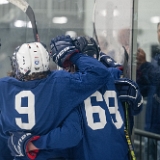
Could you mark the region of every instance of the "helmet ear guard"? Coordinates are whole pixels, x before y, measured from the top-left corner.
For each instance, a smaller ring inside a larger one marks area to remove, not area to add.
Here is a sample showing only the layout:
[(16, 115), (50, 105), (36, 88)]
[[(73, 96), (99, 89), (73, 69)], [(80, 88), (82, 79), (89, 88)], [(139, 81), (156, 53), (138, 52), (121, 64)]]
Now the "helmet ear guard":
[(42, 44), (38, 42), (34, 42), (30, 43), (25, 43), (20, 46), (21, 47), (16, 48), (16, 49), (12, 56), (11, 61), (12, 69), (15, 74), (16, 78), (20, 79), (24, 79), (21, 77), (25, 77), (27, 75), (31, 75), (34, 73), (40, 73), (44, 72), (49, 71), (49, 54)]

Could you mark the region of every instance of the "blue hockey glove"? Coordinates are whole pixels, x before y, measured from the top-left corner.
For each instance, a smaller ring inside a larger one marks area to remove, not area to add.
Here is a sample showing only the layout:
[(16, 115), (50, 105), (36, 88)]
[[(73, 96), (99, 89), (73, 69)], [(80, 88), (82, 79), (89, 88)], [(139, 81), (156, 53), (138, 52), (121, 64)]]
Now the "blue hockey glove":
[(34, 160), (36, 157), (39, 151), (40, 150), (28, 151), (28, 143), (36, 140), (41, 137), (39, 136), (34, 136), (30, 133), (18, 132), (13, 132), (15, 133), (11, 133), (11, 135), (8, 140), (8, 146), (11, 151), (12, 156), (17, 157), (22, 157), (27, 156), (29, 159)]
[(140, 112), (142, 108), (143, 102), (143, 98), (141, 94), (138, 86), (137, 83), (130, 79), (124, 78), (120, 78), (122, 79), (115, 80), (115, 85), (117, 90), (117, 94), (119, 98), (121, 101), (122, 102), (128, 102), (128, 103), (132, 108), (134, 112), (133, 114), (136, 114)]
[(76, 48), (73, 43), (73, 41), (70, 36), (57, 36), (57, 37), (52, 39), (50, 44), (51, 50), (51, 55), (53, 59), (53, 61), (61, 67), (65, 68), (66, 67), (70, 66), (72, 64), (70, 60), (70, 57), (75, 53), (80, 52)]
[(110, 67), (119, 68), (117, 69), (123, 70), (123, 66), (119, 64), (113, 59), (105, 54), (106, 53), (101, 52), (99, 53), (100, 57), (99, 59), (101, 63), (102, 62), (106, 67)]
[(99, 55), (100, 48), (98, 46), (96, 42), (93, 38), (85, 36), (85, 37), (83, 36), (79, 36), (81, 37), (77, 37), (74, 41), (74, 44), (78, 50), (82, 53), (87, 54), (87, 55), (95, 58), (98, 59)]

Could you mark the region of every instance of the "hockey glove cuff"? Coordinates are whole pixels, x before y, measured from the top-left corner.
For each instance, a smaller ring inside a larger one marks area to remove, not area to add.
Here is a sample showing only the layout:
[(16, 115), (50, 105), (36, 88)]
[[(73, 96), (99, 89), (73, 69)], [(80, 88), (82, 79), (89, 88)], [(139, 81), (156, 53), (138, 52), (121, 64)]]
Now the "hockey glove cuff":
[(112, 67), (120, 69), (122, 72), (123, 70), (123, 66), (119, 64), (113, 59), (105, 54), (106, 53), (100, 52), (99, 56), (100, 55), (99, 61), (100, 59), (100, 63), (101, 62), (107, 67)]
[(34, 160), (36, 157), (39, 151), (38, 149), (33, 151), (29, 151), (28, 148), (28, 143), (38, 139), (41, 137), (39, 136), (34, 136), (30, 133), (19, 132), (16, 132), (12, 133), (8, 140), (8, 146), (11, 151), (12, 156), (17, 157), (22, 157), (26, 156), (32, 160)]

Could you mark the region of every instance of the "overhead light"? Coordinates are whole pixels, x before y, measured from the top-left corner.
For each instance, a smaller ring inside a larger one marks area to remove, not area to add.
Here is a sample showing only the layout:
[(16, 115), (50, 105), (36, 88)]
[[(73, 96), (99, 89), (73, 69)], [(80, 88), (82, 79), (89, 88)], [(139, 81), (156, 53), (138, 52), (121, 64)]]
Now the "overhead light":
[(62, 17), (64, 16), (60, 17), (54, 17), (52, 20), (53, 23), (62, 24), (67, 23), (68, 20), (67, 17)]
[(6, 0), (0, 0), (0, 5), (6, 4), (10, 3)]
[(156, 23), (160, 22), (160, 17), (158, 16), (154, 16), (150, 18), (151, 23)]
[(28, 22), (20, 20), (16, 20), (14, 23), (14, 26), (17, 27), (21, 28), (22, 27), (32, 28), (32, 25), (30, 21)]
[(18, 20), (14, 22), (14, 26), (17, 27), (25, 27), (26, 26), (26, 22), (21, 20)]
[[(119, 15), (119, 13), (118, 9), (114, 9), (113, 12), (113, 16), (115, 17)], [(101, 13), (101, 15), (105, 17), (106, 15), (107, 17), (107, 11), (106, 10), (102, 10)]]
[(101, 13), (101, 15), (105, 17), (107, 14), (106, 10), (102, 10)]
[(74, 31), (66, 31), (65, 35), (70, 35), (70, 37), (75, 38), (77, 37), (77, 33)]
[(28, 29), (29, 28), (32, 28), (32, 25), (30, 20), (27, 24)]
[(118, 9), (114, 9), (113, 14), (114, 18), (115, 17), (119, 15), (119, 13)]

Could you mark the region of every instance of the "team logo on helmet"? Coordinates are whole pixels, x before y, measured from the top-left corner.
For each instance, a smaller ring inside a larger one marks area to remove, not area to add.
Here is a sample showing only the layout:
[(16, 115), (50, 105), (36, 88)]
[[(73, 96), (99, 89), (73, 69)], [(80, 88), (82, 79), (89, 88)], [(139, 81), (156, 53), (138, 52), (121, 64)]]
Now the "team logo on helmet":
[(35, 65), (39, 65), (39, 57), (35, 57), (35, 62), (34, 60)]
[(38, 65), (39, 63), (39, 61), (35, 61), (35, 64)]

